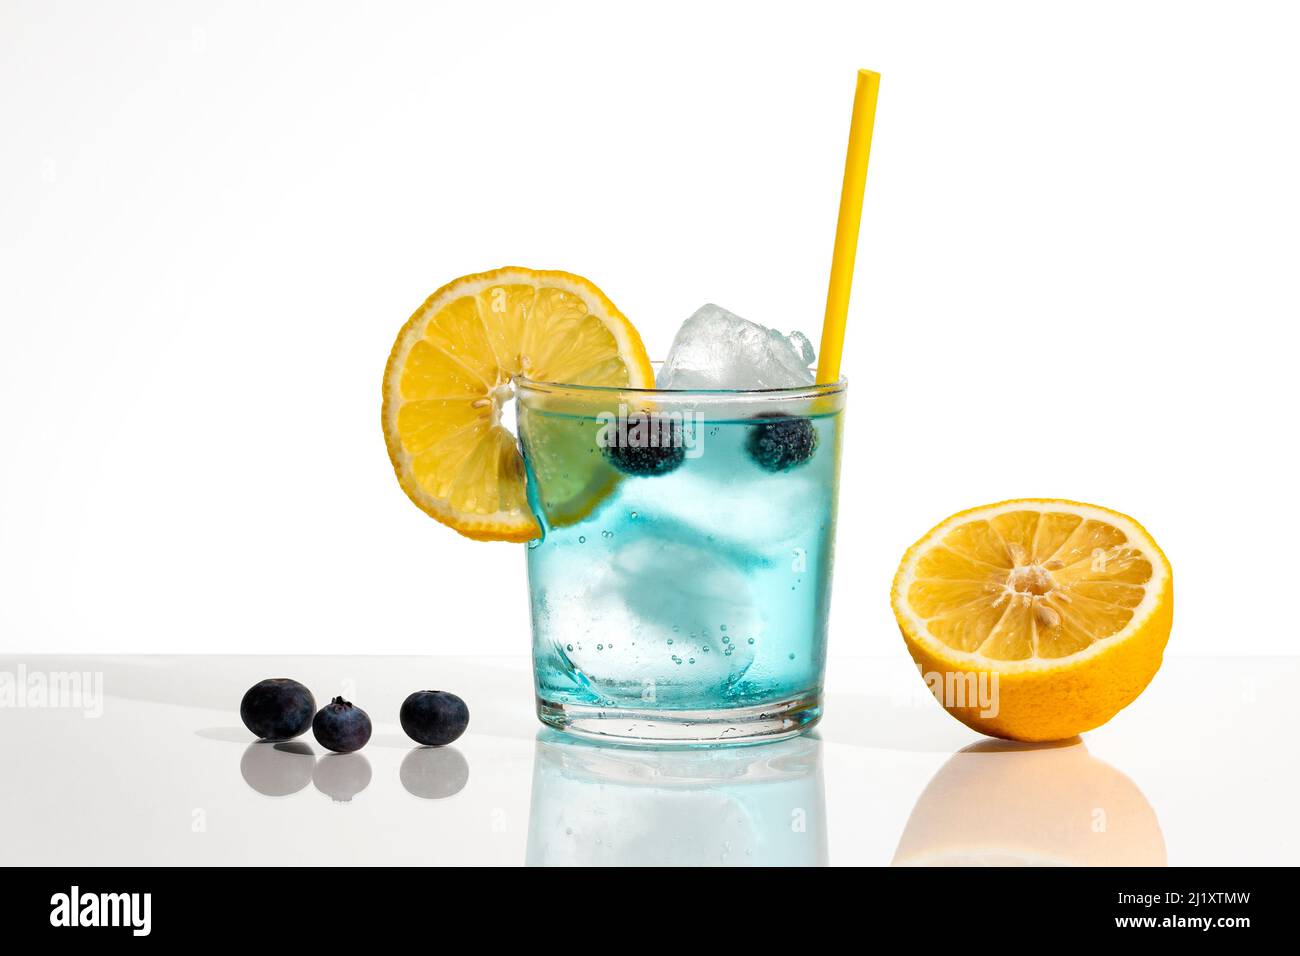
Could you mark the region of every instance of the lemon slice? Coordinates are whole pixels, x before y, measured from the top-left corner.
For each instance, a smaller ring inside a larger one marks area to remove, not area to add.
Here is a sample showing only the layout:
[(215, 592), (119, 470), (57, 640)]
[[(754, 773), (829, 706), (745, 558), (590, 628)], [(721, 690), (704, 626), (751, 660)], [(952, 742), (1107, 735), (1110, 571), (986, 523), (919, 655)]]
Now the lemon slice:
[(518, 426), (530, 456), (528, 478), (538, 510), (548, 525), (564, 527), (585, 519), (604, 501), (622, 477), (600, 452), (599, 438), (602, 422), (589, 416), (566, 414), (557, 410), (531, 408), (521, 409)]
[[(439, 289), (410, 317), (397, 336), (384, 374), (382, 420), (389, 455), (402, 488), (420, 509), (468, 537), (483, 540), (528, 541), (540, 532), (527, 503), (525, 469), (516, 438), (502, 422), (502, 409), (513, 397), (512, 379), (521, 374), (535, 380), (602, 386), (653, 387), (653, 371), (636, 329), (595, 285), (582, 277), (562, 272), (510, 267), (462, 277)], [(608, 486), (583, 484), (578, 490), (589, 497), (608, 493)]]
[(1172, 570), (1156, 543), (1134, 519), (1099, 506), (1051, 499), (1022, 499), (976, 508), (950, 517), (917, 542), (904, 556), (894, 581), (891, 603), (907, 646), (931, 688), (951, 714), (984, 734), (1022, 740), (1063, 739), (1100, 725), (1137, 697), (1158, 670), (1173, 621)]

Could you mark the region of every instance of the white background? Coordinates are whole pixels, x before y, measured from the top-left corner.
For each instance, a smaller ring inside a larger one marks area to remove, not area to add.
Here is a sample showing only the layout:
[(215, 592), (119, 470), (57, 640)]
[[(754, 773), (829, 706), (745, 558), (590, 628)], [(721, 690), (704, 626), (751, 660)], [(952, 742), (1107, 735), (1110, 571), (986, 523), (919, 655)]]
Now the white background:
[(396, 487), (379, 429), (380, 377), (395, 331), (431, 290), (459, 274), (509, 264), (572, 269), (601, 284), (662, 357), (677, 323), (706, 300), (817, 340), (856, 68), (884, 74), (845, 361), (851, 387), (833, 615), (833, 654), (901, 654), (887, 587), (904, 548), (951, 511), (1012, 496), (1061, 496), (1101, 503), (1138, 516), (1167, 551), (1178, 583), (1172, 654), (1292, 653), (1297, 633), (1286, 605), (1299, 530), (1294, 499), (1300, 187), (1295, 15), (1279, 4), (718, 4), (292, 3), (2, 3), (0, 28), (0, 651), (524, 653), (528, 643), (523, 547), (467, 542), (419, 513)]

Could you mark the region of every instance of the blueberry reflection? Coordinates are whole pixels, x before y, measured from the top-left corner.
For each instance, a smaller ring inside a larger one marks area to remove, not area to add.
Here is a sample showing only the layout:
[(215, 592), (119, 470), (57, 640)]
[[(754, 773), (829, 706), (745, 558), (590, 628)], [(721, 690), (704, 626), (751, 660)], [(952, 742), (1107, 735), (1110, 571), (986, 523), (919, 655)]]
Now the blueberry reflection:
[(402, 785), (408, 792), (417, 797), (434, 800), (447, 798), (461, 791), (468, 782), (469, 766), (464, 756), (454, 746), (418, 747), (408, 752), (401, 765), (399, 773)]
[(939, 769), (916, 802), (897, 849), (893, 865), (961, 866), (970, 865), (1166, 866), (1165, 844), (1156, 814), (1140, 789), (1123, 773), (1090, 755), (1078, 737), (1058, 743), (1024, 744), (990, 739), (959, 750)]
[(327, 754), (317, 761), (312, 776), (312, 780), (317, 790), (326, 795), (336, 802), (347, 802), (366, 788), (370, 783), (372, 776), (371, 766), (365, 756), (359, 753)]
[(535, 751), (526, 864), (533, 866), (677, 865), (792, 866), (826, 865), (828, 858), (821, 741), (807, 736), (769, 744), (731, 748), (643, 749), (590, 743), (545, 730), (538, 735)]
[(287, 796), (303, 789), (312, 782), (315, 757), (312, 747), (300, 741), (271, 742), (258, 740), (251, 744), (245, 750), (240, 761), (240, 771), (247, 784), (254, 790), (266, 796), (275, 797)]

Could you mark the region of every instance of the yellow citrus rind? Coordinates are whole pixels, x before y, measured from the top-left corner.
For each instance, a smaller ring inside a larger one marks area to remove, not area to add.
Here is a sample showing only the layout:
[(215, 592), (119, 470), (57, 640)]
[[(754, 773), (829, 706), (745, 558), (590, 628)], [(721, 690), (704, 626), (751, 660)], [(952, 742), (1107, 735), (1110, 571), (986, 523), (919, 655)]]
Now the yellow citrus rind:
[[(1173, 622), (1173, 575), (1166, 557), (1142, 525), (1126, 515), (1095, 505), (1058, 499), (1016, 499), (962, 511), (940, 523), (911, 547), (901, 561), (891, 590), (891, 603), (905, 643), (926, 680), (949, 713), (977, 731), (992, 736), (1025, 741), (1062, 740), (1103, 724), (1139, 695), (1158, 670)], [(995, 707), (973, 694), (953, 693), (958, 684), (977, 689), (982, 679), (986, 695), (994, 691)]]
[[(435, 292), (405, 323), (394, 342), (384, 373), (381, 417), (387, 450), (400, 486), (415, 504), (437, 520), (473, 539), (524, 542), (541, 533), (527, 502), (525, 468), (516, 437), (502, 422), (503, 405), (513, 398), (512, 381), (520, 375), (538, 381), (637, 388), (653, 387), (653, 370), (637, 330), (598, 287), (585, 278), (566, 272), (508, 267), (458, 278)], [(585, 490), (589, 498), (609, 493), (604, 485)], [(596, 501), (584, 501), (572, 509), (575, 514), (595, 507)]]

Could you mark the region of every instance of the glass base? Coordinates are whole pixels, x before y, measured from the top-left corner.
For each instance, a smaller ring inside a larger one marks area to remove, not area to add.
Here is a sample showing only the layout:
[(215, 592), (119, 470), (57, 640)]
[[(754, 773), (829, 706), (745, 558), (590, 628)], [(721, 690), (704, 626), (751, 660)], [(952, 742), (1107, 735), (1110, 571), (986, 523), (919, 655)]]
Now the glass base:
[(767, 742), (793, 737), (812, 728), (822, 716), (821, 693), (808, 693), (797, 697), (749, 707), (693, 710), (671, 710), (659, 708), (605, 708), (537, 700), (537, 715), (549, 727), (584, 738), (608, 742), (692, 745), (722, 745)]

